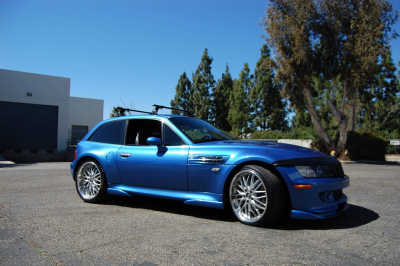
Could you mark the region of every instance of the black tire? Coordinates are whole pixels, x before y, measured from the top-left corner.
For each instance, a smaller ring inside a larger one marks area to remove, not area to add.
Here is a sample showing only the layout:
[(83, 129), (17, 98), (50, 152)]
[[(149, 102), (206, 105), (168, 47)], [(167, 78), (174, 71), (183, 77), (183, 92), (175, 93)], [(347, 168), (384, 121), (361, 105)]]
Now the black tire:
[(230, 182), (228, 189), (228, 199), (232, 211), (239, 221), (245, 224), (255, 226), (260, 226), (272, 223), (279, 219), (285, 210), (286, 199), (285, 186), (282, 180), (277, 177), (277, 176), (267, 169), (256, 165), (246, 165), (237, 172), (235, 174)]
[(93, 159), (88, 159), (84, 161), (76, 168), (75, 177), (76, 190), (83, 201), (90, 203), (97, 203), (102, 201), (106, 198), (107, 194), (107, 183), (103, 169), (97, 161)]

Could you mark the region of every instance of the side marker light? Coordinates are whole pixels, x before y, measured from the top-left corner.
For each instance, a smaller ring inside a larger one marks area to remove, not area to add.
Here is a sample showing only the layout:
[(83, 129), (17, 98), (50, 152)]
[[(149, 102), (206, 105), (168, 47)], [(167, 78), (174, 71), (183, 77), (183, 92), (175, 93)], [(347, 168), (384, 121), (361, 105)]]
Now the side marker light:
[(295, 189), (311, 189), (312, 187), (312, 185), (294, 185)]

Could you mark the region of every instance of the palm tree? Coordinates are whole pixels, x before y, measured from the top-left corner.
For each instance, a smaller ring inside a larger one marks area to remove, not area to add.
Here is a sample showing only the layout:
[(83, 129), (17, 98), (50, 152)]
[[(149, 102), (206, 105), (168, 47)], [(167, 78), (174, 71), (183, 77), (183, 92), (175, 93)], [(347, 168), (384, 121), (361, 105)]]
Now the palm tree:
[(119, 106), (115, 107), (113, 107), (112, 112), (110, 114), (110, 118), (122, 116), (125, 116), (126, 114), (126, 113), (125, 109)]

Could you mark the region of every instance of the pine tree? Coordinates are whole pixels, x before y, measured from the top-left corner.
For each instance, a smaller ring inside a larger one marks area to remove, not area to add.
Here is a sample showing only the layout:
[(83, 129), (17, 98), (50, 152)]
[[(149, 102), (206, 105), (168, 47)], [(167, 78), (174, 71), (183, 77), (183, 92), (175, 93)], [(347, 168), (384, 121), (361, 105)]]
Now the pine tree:
[(251, 116), (250, 112), (250, 108), (248, 99), (251, 89), (252, 85), (252, 81), (253, 75), (250, 76), (250, 71), (248, 63), (245, 63), (243, 70), (241, 71), (239, 79), (234, 81), (233, 91), (230, 95), (230, 107), (229, 111), (228, 120), (234, 131), (241, 136), (245, 133), (249, 132), (249, 123)]
[(302, 110), (292, 110), (296, 114), (292, 117), (291, 122), (291, 128), (312, 128), (311, 116), (309, 114), (306, 109)]
[(253, 121), (255, 127), (259, 127), (263, 130), (269, 129), (272, 130), (286, 130), (287, 128), (286, 113), (287, 115), (286, 103), (280, 94), (280, 86), (274, 79), (274, 72), (263, 64), (266, 61), (270, 60), (270, 50), (266, 44), (264, 44), (261, 50), (261, 57), (258, 61), (254, 73), (254, 85), (250, 95), (251, 109), (253, 113)]
[[(400, 69), (399, 69), (397, 73), (397, 76), (400, 80)], [(397, 66), (400, 68), (400, 62), (399, 60)]]
[(224, 74), (222, 74), (222, 78), (217, 82), (216, 86), (213, 90), (212, 95), (213, 100), (212, 103), (212, 112), (213, 122), (216, 127), (222, 130), (230, 132), (232, 130), (232, 126), (229, 124), (228, 117), (230, 106), (230, 102), (229, 98), (233, 90), (233, 81), (229, 71), (228, 63), (226, 66), (226, 70)]
[(211, 102), (210, 93), (214, 87), (215, 81), (211, 72), (211, 66), (213, 58), (209, 57), (207, 48), (202, 55), (201, 61), (192, 78), (193, 82), (193, 94), (190, 95), (190, 99), (194, 106), (194, 112), (196, 117), (206, 121), (208, 121), (210, 117)]
[[(185, 71), (180, 77), (178, 81), (178, 83), (175, 89), (176, 93), (174, 98), (170, 103), (172, 108), (176, 108), (184, 110), (190, 113), (194, 113), (193, 106), (193, 105), (190, 99), (190, 96), (193, 92), (191, 81), (187, 78)], [(187, 113), (182, 112), (178, 111), (172, 110), (171, 113), (174, 114), (186, 115)]]
[(282, 85), (275, 80), (274, 79), (275, 86), (274, 84), (273, 90), (270, 91), (270, 98), (275, 99), (275, 104), (271, 113), (267, 121), (268, 127), (271, 130), (277, 130), (286, 131), (288, 128), (288, 121), (286, 120), (287, 112), (288, 114), (287, 108), (287, 104), (286, 100), (283, 99), (280, 93)]

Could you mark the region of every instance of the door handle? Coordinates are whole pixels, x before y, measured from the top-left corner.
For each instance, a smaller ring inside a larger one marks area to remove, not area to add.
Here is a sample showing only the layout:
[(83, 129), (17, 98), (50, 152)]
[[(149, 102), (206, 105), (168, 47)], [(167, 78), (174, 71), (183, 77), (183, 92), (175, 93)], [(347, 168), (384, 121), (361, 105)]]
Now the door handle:
[(122, 157), (126, 157), (124, 158), (129, 157), (132, 155), (129, 153), (120, 153), (121, 158)]

